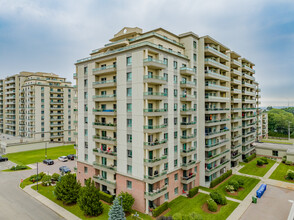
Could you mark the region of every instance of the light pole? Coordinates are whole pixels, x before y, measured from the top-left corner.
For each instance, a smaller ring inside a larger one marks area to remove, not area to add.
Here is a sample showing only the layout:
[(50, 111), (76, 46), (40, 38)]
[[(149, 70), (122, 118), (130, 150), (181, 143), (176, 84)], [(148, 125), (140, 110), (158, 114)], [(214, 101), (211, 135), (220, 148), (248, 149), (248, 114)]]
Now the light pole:
[(38, 191), (38, 161), (37, 163), (37, 193)]
[(293, 122), (288, 121), (288, 140), (290, 140), (290, 124)]

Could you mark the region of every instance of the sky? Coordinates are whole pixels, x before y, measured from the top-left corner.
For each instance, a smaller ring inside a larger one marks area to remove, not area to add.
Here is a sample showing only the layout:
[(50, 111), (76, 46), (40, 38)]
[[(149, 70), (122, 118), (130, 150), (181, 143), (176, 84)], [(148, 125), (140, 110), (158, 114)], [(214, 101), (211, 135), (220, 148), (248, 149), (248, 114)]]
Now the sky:
[(288, 0), (154, 0), (46, 0), (0, 0), (0, 79), (21, 71), (46, 72), (52, 72), (60, 75), (73, 82), (74, 64), (77, 60), (88, 56), (92, 49), (100, 48), (119, 31), (124, 27), (139, 27), (146, 31), (161, 27), (176, 34), (192, 31), (200, 36), (209, 35), (254, 63), (256, 72), (256, 79), (260, 83), (261, 93), (261, 106), (294, 106), (294, 75), (292, 66), (294, 58), (294, 0)]

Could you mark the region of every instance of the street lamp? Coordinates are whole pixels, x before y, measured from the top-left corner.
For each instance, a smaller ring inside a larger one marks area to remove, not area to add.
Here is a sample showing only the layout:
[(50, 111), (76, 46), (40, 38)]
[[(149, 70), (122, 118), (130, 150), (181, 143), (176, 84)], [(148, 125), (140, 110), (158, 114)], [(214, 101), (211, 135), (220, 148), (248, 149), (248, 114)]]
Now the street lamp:
[(288, 121), (288, 140), (290, 140), (290, 124), (293, 122)]

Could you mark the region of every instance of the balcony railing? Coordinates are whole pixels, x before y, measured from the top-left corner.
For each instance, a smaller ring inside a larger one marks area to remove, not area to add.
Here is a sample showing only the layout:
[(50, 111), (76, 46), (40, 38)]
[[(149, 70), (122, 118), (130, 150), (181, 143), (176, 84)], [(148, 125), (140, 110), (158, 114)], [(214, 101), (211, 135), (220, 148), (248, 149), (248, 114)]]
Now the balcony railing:
[(116, 184), (117, 183), (108, 180), (104, 178), (101, 176), (93, 176), (94, 179), (97, 179), (109, 184), (113, 185), (115, 188)]
[(118, 139), (109, 137), (101, 136), (95, 136), (94, 134), (93, 138), (103, 140), (111, 141), (115, 141)]
[(220, 153), (213, 155), (210, 156), (205, 158), (207, 161), (208, 159), (208, 161), (218, 157), (219, 156), (220, 156), (229, 152), (230, 150), (231, 149), (226, 149), (226, 150)]
[(116, 127), (117, 125), (118, 124), (109, 123), (95, 122), (93, 122), (93, 125), (103, 126)]
[(194, 134), (190, 135), (189, 136), (187, 135), (181, 136), (182, 139), (189, 139), (197, 137), (196, 136), (196, 134)]
[(111, 94), (113, 95), (95, 95), (93, 96), (94, 100), (96, 98), (111, 98), (116, 97), (116, 94)]
[(154, 163), (162, 160), (167, 159), (167, 155), (165, 155), (163, 156), (158, 158), (150, 159), (144, 159), (144, 162), (149, 163)]
[(95, 162), (93, 162), (93, 165), (104, 168), (109, 169), (115, 171), (117, 170), (116, 166), (109, 166)]
[(196, 150), (195, 146), (194, 148), (184, 149), (181, 150), (182, 153), (189, 153)]
[(145, 109), (142, 111), (147, 112), (166, 112), (169, 110), (167, 109)]
[(146, 129), (155, 129), (166, 128), (167, 126), (167, 124), (162, 124), (164, 125), (144, 125), (143, 128)]
[(221, 56), (226, 57), (224, 58), (229, 59), (229, 57), (225, 54), (212, 47), (209, 46), (205, 46), (205, 49), (209, 49), (212, 50), (217, 53)]
[(157, 178), (167, 174), (167, 171), (163, 171), (160, 173), (156, 174), (152, 176), (146, 175), (144, 175), (145, 179), (153, 180)]
[(97, 71), (104, 70), (114, 68), (116, 68), (116, 65), (107, 65), (109, 66), (105, 66), (98, 68), (96, 68), (91, 71), (95, 72)]
[(181, 163), (182, 168), (183, 167), (187, 167), (192, 165), (196, 163), (196, 160), (192, 160), (186, 163)]
[(210, 62), (215, 63), (215, 64), (220, 66), (224, 69), (229, 70), (229, 67), (213, 59), (209, 58), (205, 58), (206, 63), (207, 62)]
[(93, 82), (93, 86), (96, 85), (106, 84), (111, 83), (116, 83), (116, 81), (114, 78), (113, 80), (109, 80), (101, 81)]
[(155, 62), (161, 64), (166, 65), (168, 64), (164, 62), (164, 61), (152, 58), (149, 57), (149, 58), (144, 59), (143, 62)]
[(206, 168), (205, 172), (208, 172), (209, 173), (215, 170), (229, 162), (230, 160), (227, 159), (222, 162), (217, 166), (210, 168)]
[(167, 78), (162, 76), (152, 75), (144, 75), (144, 79), (155, 79), (160, 80), (167, 81)]
[(167, 93), (155, 92), (144, 92), (143, 94), (146, 96), (167, 96)]
[(181, 125), (192, 125), (196, 124), (196, 121), (193, 121), (189, 122), (181, 122)]
[(153, 197), (151, 196), (155, 196), (166, 190), (167, 190), (167, 185), (163, 186), (162, 188), (155, 190), (152, 192), (144, 192), (144, 194)]
[(147, 142), (144, 142), (144, 145), (150, 146), (154, 146), (162, 144), (167, 143), (167, 139), (163, 139), (162, 141)]
[(117, 156), (117, 152), (111, 151), (106, 150), (104, 151), (100, 149), (94, 148), (93, 151), (94, 152), (100, 153), (108, 155)]

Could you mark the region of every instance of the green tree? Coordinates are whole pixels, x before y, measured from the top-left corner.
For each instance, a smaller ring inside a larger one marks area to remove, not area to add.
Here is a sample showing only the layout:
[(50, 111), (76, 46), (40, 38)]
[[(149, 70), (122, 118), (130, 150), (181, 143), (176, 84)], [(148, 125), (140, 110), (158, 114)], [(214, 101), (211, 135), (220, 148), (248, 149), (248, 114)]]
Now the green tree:
[(96, 216), (100, 215), (103, 211), (103, 206), (100, 200), (99, 195), (99, 189), (96, 188), (94, 184), (94, 181), (91, 181), (91, 179), (89, 179), (86, 181), (86, 185), (80, 189), (79, 196), (77, 200), (77, 202), (80, 208), (84, 213), (85, 215), (92, 216)]
[(109, 217), (108, 220), (126, 220), (125, 215), (125, 214), (121, 205), (120, 204), (120, 200), (119, 202), (118, 198), (117, 196), (113, 202), (113, 205), (112, 205), (108, 214)]
[(49, 175), (44, 175), (42, 179), (42, 185), (45, 186), (51, 185), (52, 180), (51, 182), (51, 176)]
[(60, 181), (58, 182), (57, 183), (54, 191), (57, 198), (59, 200), (63, 201), (63, 203), (68, 204), (72, 204), (77, 202), (77, 200), (81, 186), (76, 180), (76, 175), (74, 174), (66, 174), (65, 176), (61, 177)]
[(129, 212), (129, 214), (132, 210), (132, 207), (134, 203), (135, 200), (132, 195), (126, 192), (121, 192), (118, 196), (118, 198), (122, 198), (122, 201), (123, 209), (125, 212)]

